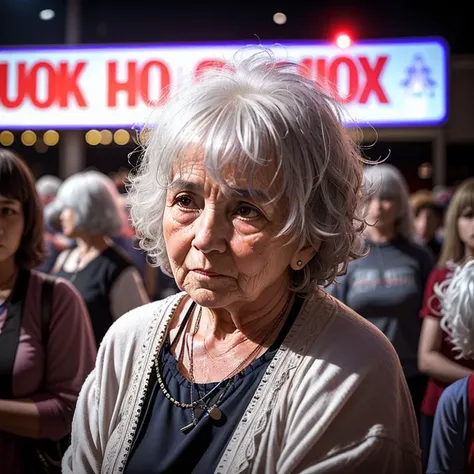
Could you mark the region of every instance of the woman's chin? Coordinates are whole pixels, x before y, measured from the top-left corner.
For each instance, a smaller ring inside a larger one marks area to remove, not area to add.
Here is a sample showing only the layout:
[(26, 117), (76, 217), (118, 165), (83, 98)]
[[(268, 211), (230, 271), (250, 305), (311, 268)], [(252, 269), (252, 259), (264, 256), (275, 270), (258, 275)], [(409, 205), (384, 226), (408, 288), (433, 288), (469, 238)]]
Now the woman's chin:
[(73, 239), (74, 238), (74, 234), (73, 232), (68, 230), (69, 229), (62, 229), (62, 235), (67, 238), (69, 239)]
[(225, 307), (235, 302), (236, 298), (231, 291), (225, 291), (221, 289), (215, 289), (200, 287), (195, 287), (193, 288), (185, 288), (184, 291), (189, 295), (192, 300), (201, 306), (211, 308), (220, 308)]

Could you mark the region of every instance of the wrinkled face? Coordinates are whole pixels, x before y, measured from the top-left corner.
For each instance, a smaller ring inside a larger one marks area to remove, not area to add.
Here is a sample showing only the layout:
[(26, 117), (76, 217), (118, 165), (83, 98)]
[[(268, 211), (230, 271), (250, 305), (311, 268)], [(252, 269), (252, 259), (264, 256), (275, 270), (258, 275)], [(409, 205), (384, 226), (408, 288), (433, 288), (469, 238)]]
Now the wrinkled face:
[(464, 209), (461, 213), (459, 217), (457, 222), (459, 238), (464, 244), (470, 252), (474, 252), (474, 209), (469, 206)]
[(438, 215), (433, 209), (427, 208), (422, 208), (418, 213), (414, 220), (414, 224), (416, 235), (421, 239), (426, 242), (428, 242), (434, 238), (436, 232), (441, 224), (441, 220)]
[(369, 202), (366, 220), (368, 224), (373, 226), (376, 228), (380, 228), (395, 227), (398, 214), (399, 211), (396, 199), (394, 198), (382, 196), (378, 197), (374, 196)]
[(1, 264), (14, 256), (20, 245), (24, 229), (24, 221), (23, 208), (21, 202), (17, 200), (8, 198), (0, 194), (0, 264)]
[(65, 208), (60, 215), (60, 221), (63, 235), (69, 238), (73, 238), (76, 237), (75, 212), (70, 208)]
[(287, 207), (284, 202), (268, 203), (268, 187), (272, 177), (272, 171), (269, 167), (254, 179), (253, 187), (259, 197), (254, 201), (249, 193), (247, 180), (235, 169), (224, 175), (225, 182), (231, 189), (219, 185), (209, 177), (203, 164), (202, 155), (196, 154), (184, 159), (180, 166), (175, 169), (167, 195), (167, 204), (163, 219), (163, 228), (167, 252), (173, 274), (179, 287), (187, 292), (194, 301), (204, 306), (215, 308), (226, 308), (237, 307), (275, 297), (281, 290), (283, 285), (289, 285), (289, 265), (297, 250), (297, 243), (285, 245), (285, 239), (277, 236), (285, 222)]

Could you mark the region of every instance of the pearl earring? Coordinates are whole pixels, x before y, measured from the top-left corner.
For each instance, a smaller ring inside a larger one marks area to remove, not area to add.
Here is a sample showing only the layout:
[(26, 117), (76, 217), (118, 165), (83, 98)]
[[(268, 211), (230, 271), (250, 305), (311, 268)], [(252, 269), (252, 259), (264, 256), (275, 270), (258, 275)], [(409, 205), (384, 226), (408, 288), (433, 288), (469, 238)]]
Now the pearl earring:
[(297, 266), (302, 266), (303, 264), (302, 260), (298, 260), (297, 262)]

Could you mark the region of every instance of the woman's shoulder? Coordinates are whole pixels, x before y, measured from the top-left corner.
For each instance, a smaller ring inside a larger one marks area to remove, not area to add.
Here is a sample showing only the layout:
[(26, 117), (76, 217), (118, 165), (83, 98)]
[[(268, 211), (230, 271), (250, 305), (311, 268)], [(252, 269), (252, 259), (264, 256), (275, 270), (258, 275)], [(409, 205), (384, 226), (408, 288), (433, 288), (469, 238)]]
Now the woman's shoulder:
[(49, 282), (54, 286), (53, 293), (53, 297), (56, 299), (64, 299), (68, 300), (71, 299), (82, 298), (72, 283), (65, 279), (61, 277), (59, 277), (34, 270), (33, 269), (30, 273), (33, 285), (40, 287)]
[(455, 426), (459, 426), (458, 432), (461, 433), (464, 431), (464, 425), (469, 415), (469, 400), (470, 396), (469, 392), (471, 377), (473, 376), (467, 376), (454, 382), (445, 389), (442, 394), (437, 405), (436, 416), (438, 420), (437, 426), (441, 421), (442, 429), (449, 429)]
[(432, 284), (436, 282), (441, 282), (453, 276), (458, 265), (450, 260), (446, 265), (440, 266), (435, 267), (432, 271), (430, 275), (430, 281)]
[(53, 273), (57, 272), (62, 268), (66, 261), (73, 252), (75, 252), (76, 248), (74, 247), (70, 247), (72, 248), (67, 248), (61, 251), (56, 258), (52, 271)]
[(384, 334), (375, 326), (336, 298), (323, 291), (313, 299), (313, 308), (314, 316), (319, 318), (321, 313), (326, 315), (327, 322), (324, 330), (314, 341), (314, 351), (323, 351), (333, 354), (337, 354), (338, 362), (342, 363), (341, 367), (355, 367), (365, 363), (367, 368), (383, 360), (385, 364), (399, 365), (398, 358), (392, 344)]
[(400, 238), (396, 241), (396, 245), (401, 248), (402, 251), (409, 254), (414, 258), (418, 260), (433, 262), (435, 259), (433, 253), (430, 248), (426, 245), (422, 243), (416, 241), (412, 239), (404, 238)]
[(471, 376), (466, 376), (466, 377), (459, 379), (448, 386), (443, 392), (440, 398), (440, 404), (448, 404), (459, 405), (468, 395), (468, 389), (470, 381)]
[[(369, 438), (380, 451), (391, 445), (396, 450), (401, 449), (418, 457), (415, 421), (409, 414), (410, 403), (400, 362), (392, 345), (380, 330), (335, 298), (322, 292), (312, 300), (306, 326), (299, 334), (300, 338), (294, 346), (297, 351), (301, 351), (304, 339), (310, 337), (310, 328), (320, 317), (326, 322), (311, 340), (309, 349), (299, 366), (287, 395), (293, 405), (304, 410), (294, 409), (294, 426), (322, 419), (328, 428), (325, 432), (325, 443), (334, 443), (334, 433), (340, 433), (329, 457), (335, 458), (342, 453), (367, 449)], [(327, 456), (326, 450), (316, 456)], [(315, 452), (322, 448), (316, 443)], [(366, 467), (370, 473), (369, 462)]]
[[(103, 253), (105, 259), (112, 262), (116, 265), (122, 267), (126, 267), (133, 266), (134, 264), (129, 254), (123, 245), (117, 244), (119, 243), (114, 242), (114, 244), (108, 247)], [(132, 244), (130, 243), (131, 246), (129, 250), (132, 251)]]

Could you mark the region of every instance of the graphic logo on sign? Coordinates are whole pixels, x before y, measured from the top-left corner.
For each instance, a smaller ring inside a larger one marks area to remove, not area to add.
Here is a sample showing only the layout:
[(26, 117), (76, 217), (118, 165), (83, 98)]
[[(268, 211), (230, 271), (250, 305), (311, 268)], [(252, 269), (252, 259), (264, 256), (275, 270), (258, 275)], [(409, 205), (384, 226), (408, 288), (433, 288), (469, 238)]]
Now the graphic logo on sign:
[(426, 63), (424, 57), (420, 54), (415, 54), (410, 65), (406, 70), (406, 76), (401, 84), (405, 92), (405, 105), (404, 103), (405, 117), (408, 119), (418, 120), (430, 114), (430, 109), (434, 101), (436, 82), (432, 77), (431, 69)]
[(411, 65), (408, 68), (406, 72), (407, 76), (402, 82), (402, 86), (405, 87), (406, 92), (411, 95), (417, 97), (427, 96), (432, 98), (435, 94), (434, 90), (437, 82), (431, 77), (431, 69), (427, 66), (423, 57), (421, 54), (416, 54), (413, 58)]

